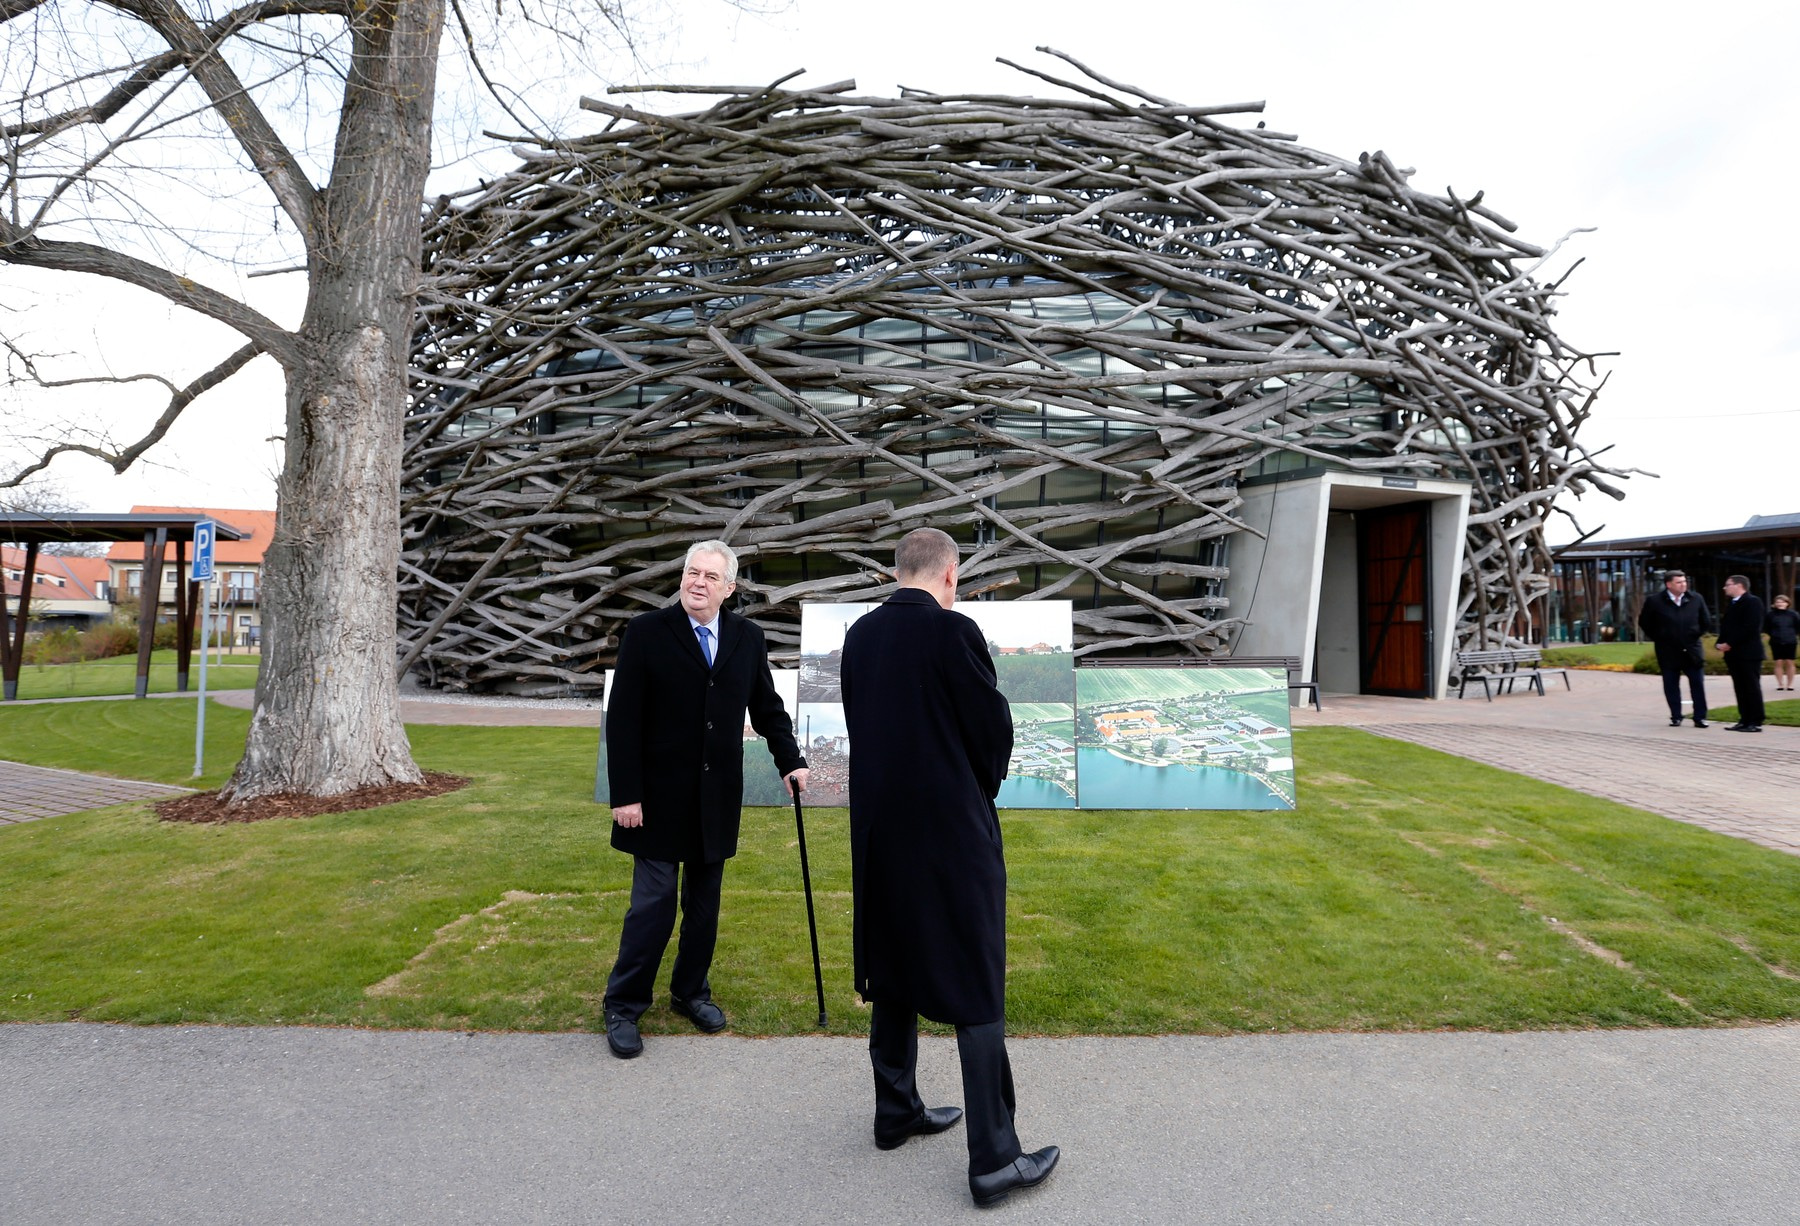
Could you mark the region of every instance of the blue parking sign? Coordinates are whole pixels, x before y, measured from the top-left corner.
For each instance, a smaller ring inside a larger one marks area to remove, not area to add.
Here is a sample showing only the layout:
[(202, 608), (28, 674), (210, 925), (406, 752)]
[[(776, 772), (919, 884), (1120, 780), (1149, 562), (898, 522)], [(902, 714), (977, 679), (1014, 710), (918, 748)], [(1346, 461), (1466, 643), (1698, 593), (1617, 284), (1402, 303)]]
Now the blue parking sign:
[(196, 521), (193, 531), (193, 560), (189, 578), (196, 581), (209, 580), (214, 577), (214, 545), (216, 529), (214, 521)]

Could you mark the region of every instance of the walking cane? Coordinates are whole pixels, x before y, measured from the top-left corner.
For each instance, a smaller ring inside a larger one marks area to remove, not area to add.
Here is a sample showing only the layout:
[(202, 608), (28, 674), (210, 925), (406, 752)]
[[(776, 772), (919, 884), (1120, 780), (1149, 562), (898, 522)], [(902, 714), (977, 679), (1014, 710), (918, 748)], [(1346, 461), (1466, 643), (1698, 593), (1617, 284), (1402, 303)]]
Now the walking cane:
[(822, 974), (816, 923), (812, 893), (799, 786), (794, 781), (789, 780), (793, 796), (801, 866), (806, 902), (818, 1005), (818, 1027), (824, 1028), (828, 1025), (822, 982)]

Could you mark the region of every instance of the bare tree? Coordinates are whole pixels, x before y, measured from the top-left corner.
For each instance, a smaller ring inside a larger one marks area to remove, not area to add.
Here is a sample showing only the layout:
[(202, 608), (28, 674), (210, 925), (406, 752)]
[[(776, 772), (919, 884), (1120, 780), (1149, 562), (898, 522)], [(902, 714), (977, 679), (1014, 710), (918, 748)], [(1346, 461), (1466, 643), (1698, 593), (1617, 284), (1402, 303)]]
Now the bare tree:
[[(7, 482), (26, 482), (62, 452), (85, 452), (122, 471), (163, 435), (187, 406), (266, 354), (285, 374), (285, 462), (279, 479), (277, 527), (265, 563), (265, 654), (245, 756), (225, 790), (235, 802), (282, 791), (326, 795), (420, 778), (398, 715), (394, 640), (399, 468), (408, 342), (420, 256), (420, 209), (430, 162), (439, 59), (447, 12), (480, 77), (522, 126), (530, 116), (486, 72), (478, 52), (481, 39), (457, 0), (0, 0), (0, 263), (104, 278), (138, 288), (230, 329), (239, 340), (205, 360), (198, 374), (160, 378), (169, 396), (158, 420), (133, 443), (59, 441)], [(288, 327), (203, 275), (233, 262), (305, 273), (305, 308), (298, 326)], [(511, 0), (510, 20), (547, 26), (541, 4)], [(22, 350), (5, 355), (14, 376), (45, 382)], [(618, 26), (615, 12), (594, 0), (585, 26)], [(506, 22), (488, 13), (490, 33)]]

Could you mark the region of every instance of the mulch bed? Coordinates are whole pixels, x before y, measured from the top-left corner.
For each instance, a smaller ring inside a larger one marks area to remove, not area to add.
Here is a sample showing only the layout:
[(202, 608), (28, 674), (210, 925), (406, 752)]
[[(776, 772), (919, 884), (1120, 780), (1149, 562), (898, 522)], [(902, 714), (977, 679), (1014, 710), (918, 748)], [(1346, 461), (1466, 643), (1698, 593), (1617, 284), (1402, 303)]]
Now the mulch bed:
[(233, 804), (222, 800), (218, 791), (203, 792), (159, 802), (154, 807), (160, 820), (196, 823), (252, 822), (280, 818), (295, 818), (354, 811), (446, 794), (468, 786), (470, 779), (446, 773), (426, 771), (423, 783), (379, 785), (327, 797), (290, 793), (268, 795)]

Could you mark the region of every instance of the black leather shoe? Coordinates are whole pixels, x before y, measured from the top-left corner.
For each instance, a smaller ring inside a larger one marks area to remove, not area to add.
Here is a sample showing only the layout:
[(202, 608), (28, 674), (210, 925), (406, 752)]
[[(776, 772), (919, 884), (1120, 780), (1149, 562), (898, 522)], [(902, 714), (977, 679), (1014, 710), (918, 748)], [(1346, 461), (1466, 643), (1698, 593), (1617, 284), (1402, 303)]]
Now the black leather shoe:
[(932, 1135), (942, 1132), (952, 1127), (962, 1118), (963, 1112), (959, 1107), (950, 1106), (939, 1108), (925, 1108), (921, 1117), (911, 1125), (892, 1134), (875, 1133), (875, 1141), (877, 1148), (884, 1151), (896, 1148), (913, 1136)]
[(608, 1044), (614, 1055), (621, 1059), (629, 1059), (638, 1056), (643, 1050), (643, 1044), (636, 1022), (620, 1013), (609, 1012), (604, 1016)]
[(1725, 730), (1732, 732), (1741, 732), (1753, 730), (1749, 726), (1740, 722), (1727, 726)]
[(1696, 718), (1693, 722), (1693, 726), (1696, 728), (1706, 728), (1710, 726), (1708, 722), (1703, 718)]
[(1015, 1189), (1034, 1187), (1046, 1179), (1059, 1160), (1060, 1150), (1055, 1146), (1048, 1146), (1033, 1153), (1023, 1154), (1007, 1167), (985, 1175), (970, 1175), (969, 1183), (975, 1206), (983, 1208), (992, 1207), (1005, 1199)]
[(1682, 721), (1681, 717), (1677, 716), (1671, 716), (1670, 721), (1670, 727), (1677, 727), (1681, 725)]
[(687, 1001), (671, 997), (671, 1006), (674, 1012), (686, 1018), (705, 1034), (717, 1033), (727, 1027), (727, 1018), (721, 1009), (710, 1000), (698, 999)]

